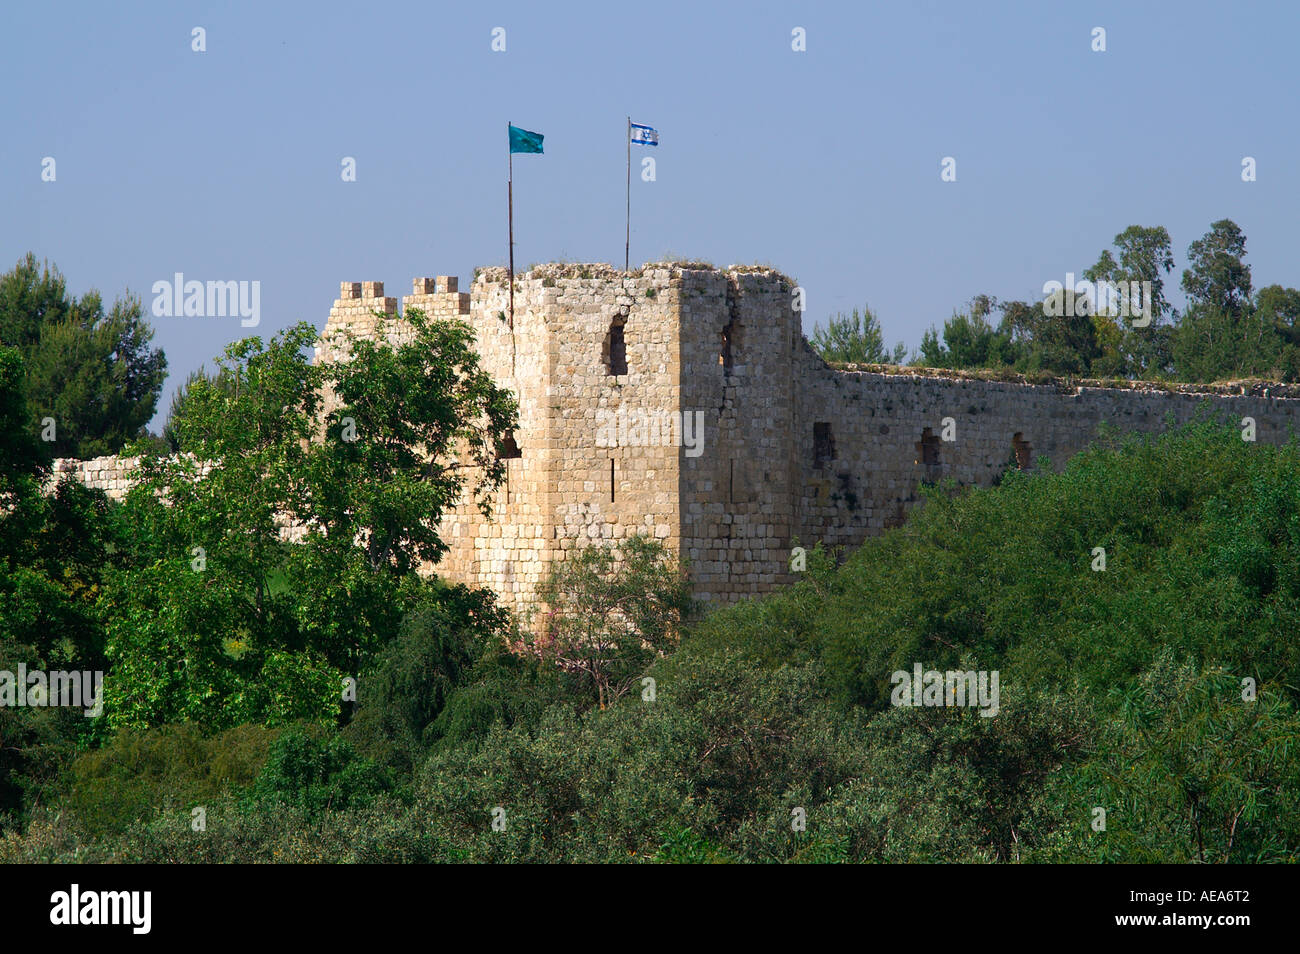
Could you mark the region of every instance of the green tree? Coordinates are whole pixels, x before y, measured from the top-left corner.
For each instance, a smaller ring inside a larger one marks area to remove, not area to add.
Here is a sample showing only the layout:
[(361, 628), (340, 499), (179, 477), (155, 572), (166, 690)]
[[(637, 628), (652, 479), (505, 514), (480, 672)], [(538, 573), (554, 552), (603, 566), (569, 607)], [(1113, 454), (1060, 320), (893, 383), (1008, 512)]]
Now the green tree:
[(1021, 371), (1044, 371), (1066, 375), (1086, 375), (1091, 373), (1093, 362), (1104, 354), (1097, 327), (1086, 308), (1069, 309), (1067, 299), (1062, 292), (1041, 302), (1010, 301), (1002, 304), (1003, 316), (1001, 331), (1010, 336), (1016, 355), (1016, 368)]
[[(398, 636), (381, 649), (360, 677), (356, 713), (346, 730), (368, 756), (408, 774), (421, 762), (442, 732), (441, 718), (451, 699), (481, 676), (487, 667), (482, 665), (498, 654), (508, 653), (502, 636), (507, 630), (506, 613), (496, 605), (493, 592), (432, 582), (424, 599), (406, 612)], [(494, 701), (500, 703), (503, 693), (493, 692)]]
[(576, 682), (580, 692), (593, 694), (601, 709), (627, 692), (658, 654), (672, 647), (679, 636), (681, 625), (690, 616), (692, 605), (686, 576), (659, 542), (636, 535), (624, 541), (618, 549), (596, 545), (584, 548), (556, 567), (539, 589), (539, 599), (547, 608), (541, 622), (541, 635), (529, 638), (533, 649), (544, 659), (552, 660)]
[(169, 407), (168, 414), (161, 436), (169, 451), (176, 452), (180, 450), (180, 423), (186, 413), (186, 407), (191, 390), (201, 382), (206, 385), (228, 390), (229, 378), (216, 375), (209, 375), (203, 366), (189, 373), (186, 379), (173, 394)]
[(924, 366), (957, 369), (989, 368), (1006, 366), (1014, 363), (1015, 350), (1010, 333), (1002, 328), (994, 328), (988, 319), (991, 312), (1000, 306), (996, 300), (985, 294), (973, 298), (966, 312), (956, 313), (944, 324), (941, 343), (939, 334), (933, 327), (924, 334), (920, 349), (921, 362)]
[(1182, 287), (1192, 306), (1200, 306), (1228, 315), (1238, 317), (1243, 314), (1250, 302), (1252, 289), (1250, 266), (1244, 262), (1246, 251), (1246, 236), (1233, 221), (1225, 219), (1213, 223), (1209, 232), (1191, 244), (1188, 250), (1189, 267), (1183, 271)]
[(1097, 753), (1070, 779), (1080, 803), (1107, 806), (1106, 835), (1093, 841), (1096, 860), (1167, 863), (1262, 863), (1293, 861), (1300, 834), (1300, 762), (1295, 745), (1300, 723), (1292, 703), (1269, 687), (1261, 687), (1257, 699), (1243, 700), (1242, 679), (1215, 666), (1199, 671), (1191, 664), (1177, 664), (1167, 656), (1160, 659), (1135, 685), (1115, 690), (1120, 710), (1101, 737)]
[(892, 353), (885, 348), (883, 341), (883, 333), (877, 316), (865, 305), (861, 311), (855, 307), (851, 314), (840, 313), (830, 317), (825, 326), (817, 326), (810, 341), (813, 348), (829, 363), (900, 364), (905, 359), (906, 349), (902, 341), (897, 344)]
[[(1118, 261), (1109, 249), (1103, 250), (1097, 262), (1084, 272), (1084, 277), (1093, 283), (1109, 282), (1118, 287), (1120, 283), (1150, 282), (1150, 324), (1135, 326), (1132, 317), (1122, 325), (1112, 321), (1115, 331), (1099, 332), (1103, 339), (1103, 353), (1108, 359), (1102, 373), (1109, 376), (1150, 377), (1169, 373), (1172, 369), (1170, 346), (1171, 321), (1178, 317), (1164, 293), (1164, 276), (1174, 268), (1170, 236), (1164, 227), (1147, 227), (1131, 225), (1115, 237), (1114, 244), (1119, 256)], [(1108, 315), (1113, 320), (1119, 315)]]
[(152, 418), (165, 376), (167, 362), (161, 351), (149, 347), (154, 333), (145, 320), (140, 299), (130, 296), (117, 302), (106, 313), (98, 292), (90, 291), (77, 300), (68, 294), (64, 277), (48, 265), (40, 266), (30, 253), (0, 279), (0, 343), (16, 347), (25, 359), (25, 389), (30, 413), (38, 419), (49, 417), (55, 421), (55, 440), (45, 447), (54, 456), (92, 457), (117, 452), (126, 443), (140, 436), (146, 423)]
[(1272, 326), (1256, 313), (1252, 296), (1251, 269), (1244, 261), (1246, 253), (1246, 237), (1235, 223), (1225, 219), (1214, 223), (1205, 235), (1192, 243), (1188, 250), (1189, 268), (1183, 271), (1182, 286), (1188, 298), (1188, 307), (1174, 335), (1173, 354), (1179, 378), (1192, 381), (1212, 381), (1265, 373), (1279, 363), (1282, 341)]
[(1300, 380), (1300, 290), (1283, 287), (1275, 284), (1258, 289), (1254, 306), (1256, 318), (1263, 327), (1270, 329), (1277, 340), (1277, 355), (1270, 375), (1284, 381), (1293, 382)]
[(0, 347), (0, 647), (25, 647), (33, 660), (95, 668), (102, 663), (102, 633), (94, 607), (104, 566), (118, 539), (104, 493), (88, 489), (70, 477), (47, 488), (48, 470), (40, 461), (36, 427), (26, 409), (22, 386), (21, 360), (14, 349)]
[[(470, 327), (459, 321), (428, 321), (417, 309), (407, 310), (402, 343), (351, 341), (349, 361), (313, 365), (308, 355), (317, 333), (302, 323), (266, 342), (254, 337), (229, 346), (214, 377), (194, 381), (175, 429), (180, 455), (145, 455), (125, 509), (139, 539), (133, 565), (123, 567), (105, 601), (113, 669), (108, 696), (116, 723), (137, 725), (201, 717), (204, 725), (330, 719), (339, 709), (341, 676), (355, 676), (376, 650), (398, 633), (405, 606), (421, 591), (415, 570), (446, 551), (436, 530), (441, 514), (465, 493), (475, 495), (484, 509), (504, 470), (496, 448), (517, 420), (516, 402), (479, 367)], [(288, 525), (299, 527), (300, 542), (285, 542)]]
[(29, 492), (32, 484), (43, 476), (42, 455), (37, 436), (39, 425), (30, 415), (24, 385), (23, 359), (18, 349), (0, 345), (0, 498)]
[(252, 808), (273, 812), (288, 807), (299, 809), (309, 817), (316, 817), (332, 808), (342, 809), (371, 802), (378, 794), (391, 788), (392, 782), (382, 767), (358, 755), (346, 739), (321, 733), (312, 733), (296, 727), (277, 738), (271, 745), (267, 760), (248, 791), (246, 800)]
[[(0, 347), (0, 670), (14, 673), (22, 663), (31, 669), (102, 670), (104, 630), (95, 608), (103, 572), (117, 541), (104, 493), (87, 489), (68, 477), (47, 493), (41, 492), (47, 476), (35, 431), (38, 425), (27, 412), (21, 359), (16, 349)], [(0, 705), (0, 828), (19, 818), (58, 777), (60, 763), (93, 729), (81, 712), (63, 708), (14, 707)]]
[(1164, 227), (1147, 227), (1132, 225), (1114, 237), (1114, 245), (1119, 254), (1117, 261), (1108, 249), (1103, 251), (1099, 257), (1098, 262), (1084, 272), (1084, 277), (1090, 281), (1131, 282), (1150, 282), (1152, 289), (1152, 313), (1153, 325), (1171, 316), (1173, 310), (1164, 293), (1164, 276), (1174, 268), (1170, 236)]

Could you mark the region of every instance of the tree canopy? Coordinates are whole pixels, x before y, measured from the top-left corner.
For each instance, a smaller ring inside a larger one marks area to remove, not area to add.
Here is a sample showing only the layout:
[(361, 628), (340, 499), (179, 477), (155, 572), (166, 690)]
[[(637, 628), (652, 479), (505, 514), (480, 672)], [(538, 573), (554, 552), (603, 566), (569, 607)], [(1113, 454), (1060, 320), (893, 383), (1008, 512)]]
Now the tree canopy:
[[(224, 726), (246, 721), (335, 718), (339, 710), (339, 685), (397, 633), (404, 609), (420, 590), (414, 573), (423, 562), (436, 562), (447, 548), (436, 532), (440, 516), (464, 494), (486, 500), (504, 474), (496, 447), (516, 422), (516, 404), (479, 367), (470, 329), (462, 322), (428, 320), (415, 308), (403, 317), (412, 332), (401, 344), (354, 339), (347, 361), (316, 365), (308, 357), (317, 333), (302, 323), (265, 342), (254, 336), (229, 346), (214, 375), (193, 379), (175, 435), (180, 454), (145, 454), (123, 515), (138, 531), (135, 562), (114, 573), (105, 600), (108, 651), (115, 668), (107, 689), (116, 723), (132, 725), (191, 719)], [(461, 461), (477, 463), (473, 483)], [(285, 541), (290, 526), (298, 528), (297, 542)]]
[(1190, 244), (1179, 284), (1188, 302), (1181, 314), (1168, 299), (1166, 279), (1176, 265), (1167, 229), (1132, 225), (1114, 237), (1113, 249), (1103, 249), (1096, 262), (1081, 273), (1085, 281), (1127, 291), (1132, 286), (1142, 289), (1140, 315), (1131, 299), (1122, 303), (1097, 293), (1092, 306), (1072, 289), (1062, 289), (1038, 301), (998, 301), (985, 294), (975, 297), (966, 311), (954, 313), (941, 329), (931, 327), (922, 338), (917, 364), (956, 369), (1007, 368), (1022, 372), (1042, 371), (1067, 376), (1154, 379), (1194, 383), (1253, 377), (1292, 382), (1300, 380), (1300, 291), (1277, 284), (1255, 290), (1246, 258), (1246, 236), (1233, 221), (1225, 219), (1213, 223), (1207, 233)]
[(904, 359), (907, 350), (900, 341), (891, 353), (884, 345), (882, 331), (877, 316), (865, 305), (861, 310), (854, 308), (851, 314), (840, 313), (830, 317), (825, 325), (816, 327), (810, 342), (815, 350), (828, 362), (847, 363), (885, 363), (900, 364)]
[(68, 293), (66, 281), (57, 268), (39, 264), (30, 253), (0, 278), (0, 344), (15, 348), (24, 360), (24, 392), (34, 428), (47, 419), (53, 420), (53, 440), (42, 441), (48, 456), (86, 458), (118, 452), (125, 444), (139, 437), (154, 413), (168, 367), (162, 351), (150, 347), (153, 335), (138, 297), (127, 295), (106, 311), (99, 293), (91, 291), (77, 299)]

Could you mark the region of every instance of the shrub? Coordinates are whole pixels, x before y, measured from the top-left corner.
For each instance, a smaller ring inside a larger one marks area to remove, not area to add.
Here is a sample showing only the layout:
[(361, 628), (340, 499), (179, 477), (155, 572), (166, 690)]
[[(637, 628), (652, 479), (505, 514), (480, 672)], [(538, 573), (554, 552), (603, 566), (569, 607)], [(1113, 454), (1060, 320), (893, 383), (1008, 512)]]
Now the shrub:
[(68, 793), (60, 804), (70, 813), (76, 826), (94, 837), (121, 831), (134, 821), (149, 818), (168, 807), (186, 810), (212, 800), (228, 790), (250, 784), (265, 761), (277, 731), (250, 725), (239, 726), (212, 737), (204, 737), (197, 726), (189, 724), (162, 727), (154, 730), (121, 729), (101, 748), (81, 754), (69, 767)]
[(340, 737), (322, 733), (310, 734), (302, 728), (295, 727), (276, 740), (271, 747), (267, 760), (247, 793), (246, 804), (255, 811), (275, 811), (288, 806), (312, 819), (331, 809), (341, 810), (367, 804), (377, 795), (392, 788), (387, 772), (371, 760), (357, 756), (351, 744)]

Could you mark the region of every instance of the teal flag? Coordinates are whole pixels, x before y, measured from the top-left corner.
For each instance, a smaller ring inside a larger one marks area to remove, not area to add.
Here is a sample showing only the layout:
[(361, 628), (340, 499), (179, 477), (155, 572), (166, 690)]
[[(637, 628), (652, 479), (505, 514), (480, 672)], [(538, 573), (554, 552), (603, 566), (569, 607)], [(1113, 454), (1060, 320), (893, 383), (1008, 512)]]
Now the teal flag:
[(526, 153), (543, 154), (543, 135), (510, 125), (509, 125), (509, 153)]

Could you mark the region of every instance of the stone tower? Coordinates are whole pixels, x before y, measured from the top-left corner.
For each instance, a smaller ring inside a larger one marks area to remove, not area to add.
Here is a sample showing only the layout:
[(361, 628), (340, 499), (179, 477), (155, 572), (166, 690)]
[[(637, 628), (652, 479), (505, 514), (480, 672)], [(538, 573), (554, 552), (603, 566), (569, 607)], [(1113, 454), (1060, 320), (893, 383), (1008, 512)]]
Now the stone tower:
[[(469, 294), (458, 292), (455, 278), (418, 279), (402, 307), (417, 306), (433, 317), (457, 317), (472, 324), (485, 371), (519, 397), (520, 417), (505, 482), (495, 495), (491, 520), (465, 501), (445, 517), (441, 533), (451, 549), (436, 570), (448, 578), (497, 590), (507, 604), (526, 612), (551, 564), (576, 547), (643, 534), (688, 557), (697, 597), (706, 600), (731, 599), (765, 589), (785, 578), (793, 525), (793, 353), (803, 341), (791, 302), (792, 282), (770, 270), (650, 265), (627, 276), (605, 265), (545, 265), (516, 276), (514, 323), (510, 324), (506, 273), (497, 267), (479, 271)], [(364, 337), (383, 319), (401, 336), (396, 301), (383, 296), (382, 282), (344, 283), (321, 339), (320, 359), (334, 358), (333, 334), (345, 327)]]

